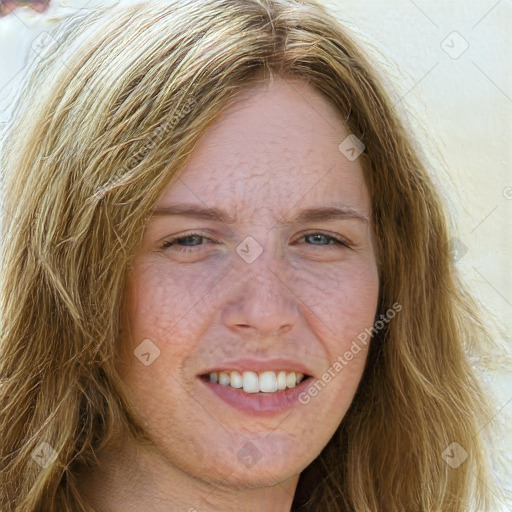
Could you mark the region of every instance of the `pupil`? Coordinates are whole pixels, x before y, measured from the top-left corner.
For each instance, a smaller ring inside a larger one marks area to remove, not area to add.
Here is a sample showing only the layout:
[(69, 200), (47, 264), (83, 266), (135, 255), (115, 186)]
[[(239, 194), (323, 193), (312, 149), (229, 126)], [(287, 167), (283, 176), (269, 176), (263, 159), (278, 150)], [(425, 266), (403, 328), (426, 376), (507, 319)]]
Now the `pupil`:
[(321, 241), (321, 239), (322, 237), (325, 241), (325, 237), (326, 239), (325, 235), (319, 234), (317, 234), (313, 235), (307, 235), (310, 237), (314, 239), (316, 240), (314, 241)]
[(185, 242), (190, 241), (193, 239), (197, 240), (201, 238), (199, 235), (190, 235), (180, 240), (180, 245), (189, 245)]

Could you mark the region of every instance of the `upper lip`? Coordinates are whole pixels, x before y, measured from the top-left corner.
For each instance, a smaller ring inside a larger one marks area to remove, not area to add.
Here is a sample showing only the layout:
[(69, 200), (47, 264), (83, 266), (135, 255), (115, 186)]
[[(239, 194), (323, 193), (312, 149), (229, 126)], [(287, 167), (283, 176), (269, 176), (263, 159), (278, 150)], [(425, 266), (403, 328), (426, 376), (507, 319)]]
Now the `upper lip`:
[(229, 370), (239, 371), (241, 374), (245, 371), (252, 371), (258, 373), (265, 371), (275, 371), (300, 372), (307, 376), (312, 376), (313, 372), (308, 366), (301, 362), (294, 359), (288, 358), (256, 359), (258, 358), (246, 358), (240, 359), (226, 360), (213, 366), (200, 374), (202, 375), (217, 372)]

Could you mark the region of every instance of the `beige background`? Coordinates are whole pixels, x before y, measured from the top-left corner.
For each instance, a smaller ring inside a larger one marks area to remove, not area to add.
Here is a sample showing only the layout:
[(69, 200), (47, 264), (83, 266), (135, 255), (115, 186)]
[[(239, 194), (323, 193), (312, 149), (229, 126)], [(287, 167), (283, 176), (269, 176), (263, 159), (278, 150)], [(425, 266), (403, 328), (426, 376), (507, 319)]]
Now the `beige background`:
[[(512, 232), (511, 228), (512, 210), (512, 70), (509, 56), (512, 45), (512, 0), (449, 1), (405, 0), (372, 1), (352, 0), (324, 0), (339, 18), (372, 53), (375, 61), (389, 79), (395, 100), (429, 159), (432, 176), (442, 190), (453, 217), (453, 244), (458, 267), (484, 308), (496, 341), (494, 371), (483, 373), (483, 379), (496, 396), (497, 406), (493, 421), (502, 432), (497, 450), (506, 466), (496, 468), (496, 477), (505, 493), (499, 497), (503, 512), (512, 510), (512, 449), (512, 435), (507, 426), (512, 424), (512, 382), (510, 359), (512, 344)], [(55, 23), (82, 8), (89, 9), (106, 2), (79, 0), (53, 2), (48, 12), (41, 16), (21, 9), (0, 20), (0, 127), (6, 128), (29, 54), (35, 56), (31, 47), (40, 35)]]

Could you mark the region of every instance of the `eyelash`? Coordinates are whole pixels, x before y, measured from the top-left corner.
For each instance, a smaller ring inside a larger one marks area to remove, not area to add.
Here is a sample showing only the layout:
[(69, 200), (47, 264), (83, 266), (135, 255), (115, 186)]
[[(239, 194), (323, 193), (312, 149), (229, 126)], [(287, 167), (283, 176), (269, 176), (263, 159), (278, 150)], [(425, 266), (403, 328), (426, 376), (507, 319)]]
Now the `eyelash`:
[[(315, 247), (329, 247), (329, 249), (333, 249), (332, 245), (336, 245), (342, 247), (349, 248), (352, 246), (346, 242), (342, 239), (335, 236), (320, 232), (312, 231), (302, 235), (301, 239), (309, 236), (316, 235), (321, 235), (334, 242), (333, 244), (329, 244), (324, 246), (316, 246), (312, 244)], [(185, 239), (196, 236), (210, 240), (210, 239), (203, 234), (198, 232), (191, 232), (191, 233), (177, 237), (171, 238), (163, 242), (161, 249), (167, 249), (173, 246), (178, 242)], [(194, 252), (196, 247), (200, 247), (201, 245), (197, 246), (188, 247), (184, 246), (178, 246), (174, 249), (179, 252), (186, 253)], [(213, 243), (218, 244), (218, 241)]]

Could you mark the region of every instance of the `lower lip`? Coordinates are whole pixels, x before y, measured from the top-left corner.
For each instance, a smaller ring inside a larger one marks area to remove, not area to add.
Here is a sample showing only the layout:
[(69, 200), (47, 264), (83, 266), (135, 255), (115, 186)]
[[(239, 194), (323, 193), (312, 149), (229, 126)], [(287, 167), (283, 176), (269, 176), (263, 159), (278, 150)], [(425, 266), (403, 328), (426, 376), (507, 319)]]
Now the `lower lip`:
[(211, 382), (203, 378), (199, 378), (209, 390), (228, 404), (233, 407), (247, 413), (259, 415), (270, 415), (290, 410), (291, 408), (303, 405), (299, 401), (299, 395), (307, 389), (310, 383), (310, 378), (306, 378), (293, 388), (289, 388), (285, 390), (263, 395), (256, 393), (246, 393), (241, 389), (237, 389)]

